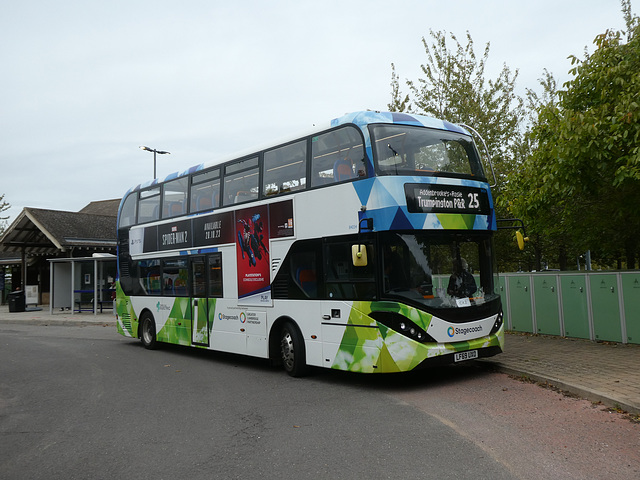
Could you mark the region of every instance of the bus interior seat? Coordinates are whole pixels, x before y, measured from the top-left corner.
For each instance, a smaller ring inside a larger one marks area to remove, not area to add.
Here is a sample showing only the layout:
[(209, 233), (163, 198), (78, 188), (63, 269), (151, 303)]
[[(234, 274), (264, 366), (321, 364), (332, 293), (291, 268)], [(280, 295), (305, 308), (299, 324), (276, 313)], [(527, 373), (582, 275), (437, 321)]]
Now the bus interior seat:
[(204, 197), (202, 197), (198, 198), (197, 203), (197, 211), (201, 211), (206, 210), (213, 208), (213, 202), (211, 198), (202, 196)]
[(185, 213), (183, 207), (183, 202), (173, 202), (170, 206), (170, 216), (172, 217), (184, 214)]
[(185, 296), (187, 292), (186, 285), (183, 279), (179, 278), (174, 282), (174, 294), (180, 296)]
[(314, 270), (307, 268), (298, 268), (296, 275), (296, 282), (301, 288), (308, 297), (313, 298), (317, 297), (317, 289), (316, 274)]
[(353, 172), (351, 162), (347, 159), (338, 159), (334, 164), (333, 170), (334, 180), (337, 181), (347, 180), (353, 178)]
[(235, 197), (234, 202), (234, 203), (238, 203), (246, 201), (252, 199), (257, 198), (257, 194), (247, 191), (238, 191)]

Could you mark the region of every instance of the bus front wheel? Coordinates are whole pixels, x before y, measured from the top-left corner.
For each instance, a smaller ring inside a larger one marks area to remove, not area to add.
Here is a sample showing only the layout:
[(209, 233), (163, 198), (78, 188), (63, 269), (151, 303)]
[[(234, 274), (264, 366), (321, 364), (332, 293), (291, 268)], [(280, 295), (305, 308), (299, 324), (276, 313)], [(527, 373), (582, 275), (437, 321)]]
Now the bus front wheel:
[(280, 337), (281, 355), (282, 362), (285, 370), (291, 377), (299, 377), (305, 375), (307, 368), (304, 341), (302, 335), (297, 327), (292, 322), (286, 322), (282, 328)]
[(144, 347), (151, 350), (156, 348), (157, 344), (156, 333), (156, 327), (155, 322), (153, 316), (149, 312), (145, 312), (142, 316), (140, 322), (140, 327), (141, 331), (140, 338), (142, 343)]

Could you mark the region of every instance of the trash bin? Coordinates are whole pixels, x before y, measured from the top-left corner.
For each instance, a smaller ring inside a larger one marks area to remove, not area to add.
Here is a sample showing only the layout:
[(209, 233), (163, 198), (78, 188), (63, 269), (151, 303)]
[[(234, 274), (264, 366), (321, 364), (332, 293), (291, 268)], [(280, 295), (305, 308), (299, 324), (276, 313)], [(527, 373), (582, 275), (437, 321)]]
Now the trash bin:
[(9, 312), (25, 312), (25, 295), (23, 291), (15, 291), (9, 293), (8, 297), (9, 305)]

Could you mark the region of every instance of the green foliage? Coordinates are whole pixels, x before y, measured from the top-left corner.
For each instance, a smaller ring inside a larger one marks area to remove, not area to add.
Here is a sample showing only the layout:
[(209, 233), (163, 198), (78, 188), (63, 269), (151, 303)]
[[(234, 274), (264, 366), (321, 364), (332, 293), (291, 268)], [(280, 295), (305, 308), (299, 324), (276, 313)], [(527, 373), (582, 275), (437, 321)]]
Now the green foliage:
[[(410, 94), (402, 95), (394, 64), (392, 64), (392, 101), (388, 106), (391, 111), (404, 111), (432, 116), (456, 123), (469, 125), (482, 135), (490, 152), (499, 187), (503, 184), (507, 173), (517, 166), (524, 142), (520, 127), (521, 121), (524, 117), (523, 100), (514, 93), (518, 72), (513, 73), (505, 64), (496, 79), (485, 79), (485, 68), (490, 52), (490, 44), (486, 44), (481, 56), (476, 55), (471, 35), (467, 31), (465, 44), (460, 43), (454, 34), (430, 31), (432, 45), (422, 38), (428, 62), (421, 66), (422, 76), (415, 81), (411, 80), (406, 81)], [(517, 268), (518, 252), (513, 246), (512, 231), (497, 237), (501, 269)], [(504, 209), (498, 212), (498, 218), (504, 217), (506, 213)], [(449, 41), (453, 42), (453, 49), (449, 49)], [(494, 195), (501, 193), (499, 188), (494, 191)], [(482, 151), (482, 143), (476, 139)]]
[[(0, 197), (0, 213), (9, 209), (10, 208), (10, 204), (4, 201), (4, 198), (5, 194), (1, 194)], [(6, 216), (0, 216), (0, 235), (3, 233), (6, 227), (6, 220), (10, 217)]]
[[(510, 200), (504, 204), (514, 214), (525, 218), (532, 232), (553, 240), (558, 252), (571, 255), (591, 249), (601, 263), (614, 263), (624, 252), (628, 268), (634, 268), (640, 230), (640, 96), (640, 24), (638, 17), (631, 15), (629, 3), (622, 1), (628, 30), (625, 42), (622, 33), (609, 31), (595, 38), (595, 52), (581, 60), (571, 56), (573, 79), (566, 83), (562, 91), (553, 91), (556, 85), (547, 77), (547, 97), (535, 106), (535, 116), (527, 141), (532, 148), (521, 168), (509, 174), (505, 198)], [(530, 95), (533, 105), (537, 99)]]
[[(425, 38), (421, 39), (427, 56), (427, 62), (421, 66), (423, 76), (416, 81), (406, 81), (411, 93), (412, 104), (407, 104), (414, 113), (425, 114), (457, 123), (463, 123), (469, 125), (482, 134), (498, 168), (506, 162), (505, 166), (511, 163), (508, 159), (513, 159), (512, 150), (520, 140), (520, 121), (523, 115), (523, 102), (515, 93), (515, 85), (518, 72), (513, 73), (505, 64), (497, 78), (486, 80), (485, 75), (485, 67), (490, 53), (490, 44), (486, 43), (482, 56), (476, 55), (471, 35), (467, 31), (466, 44), (462, 45), (454, 34), (429, 31), (434, 44), (430, 45)], [(448, 39), (454, 43), (453, 50), (449, 50)], [(402, 97), (397, 91), (396, 98)]]
[(391, 83), (392, 91), (392, 101), (388, 105), (389, 111), (394, 112), (403, 112), (407, 111), (411, 108), (410, 104), (409, 95), (402, 96), (400, 89), (399, 80), (395, 70), (395, 66), (392, 62), (391, 66), (392, 68), (392, 79)]

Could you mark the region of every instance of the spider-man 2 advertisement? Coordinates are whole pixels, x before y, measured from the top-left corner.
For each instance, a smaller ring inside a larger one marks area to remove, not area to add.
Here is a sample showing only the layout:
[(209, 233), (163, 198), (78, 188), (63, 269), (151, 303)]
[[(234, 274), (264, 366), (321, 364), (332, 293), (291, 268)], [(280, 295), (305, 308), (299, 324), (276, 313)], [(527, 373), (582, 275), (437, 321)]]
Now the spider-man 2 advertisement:
[(235, 217), (238, 276), (238, 298), (244, 297), (268, 290), (270, 286), (269, 265), (269, 231), (268, 206), (259, 206), (237, 211)]
[(293, 203), (290, 199), (268, 205), (249, 207), (235, 212), (235, 237), (238, 273), (238, 298), (243, 298), (250, 303), (267, 304), (271, 303), (270, 290), (270, 265), (269, 240), (294, 236)]

